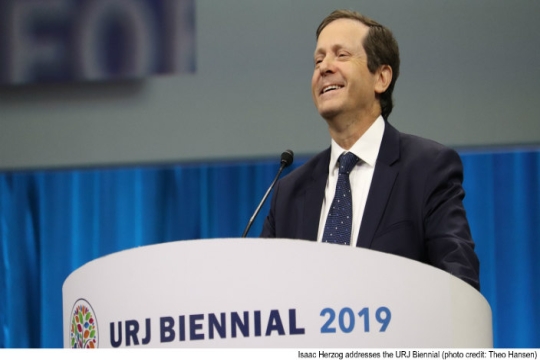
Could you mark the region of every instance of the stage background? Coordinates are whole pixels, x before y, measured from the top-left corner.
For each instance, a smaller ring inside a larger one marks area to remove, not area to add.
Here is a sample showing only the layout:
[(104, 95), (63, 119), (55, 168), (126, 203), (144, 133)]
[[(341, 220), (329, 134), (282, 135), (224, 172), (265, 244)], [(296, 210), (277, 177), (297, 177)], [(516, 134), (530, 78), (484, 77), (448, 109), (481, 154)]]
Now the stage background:
[[(88, 261), (122, 249), (175, 240), (239, 236), (278, 167), (279, 154), (289, 147), (298, 154), (294, 167), (329, 145), (327, 129), (312, 104), (309, 86), (312, 72), (316, 25), (334, 8), (352, 8), (363, 12), (393, 29), (401, 48), (402, 72), (395, 91), (396, 107), (389, 121), (402, 131), (428, 137), (460, 150), (465, 168), (466, 206), (481, 262), (482, 291), (493, 308), (496, 347), (540, 347), (540, 324), (539, 248), (540, 130), (536, 104), (540, 98), (540, 27), (540, 2), (495, 0), (413, 1), (368, 0), (364, 1), (280, 0), (256, 3), (250, 0), (195, 0), (194, 72), (110, 81), (0, 86), (0, 347), (61, 347), (61, 285), (68, 274)], [(267, 206), (249, 235), (257, 237)], [(0, 12), (0, 31), (7, 27), (6, 11)], [(38, 0), (42, 4), (60, 4), (63, 0)], [(0, 46), (6, 45), (6, 38), (0, 37)], [(6, 64), (1, 53), (0, 65)]]
[[(540, 21), (540, 2), (527, 0), (461, 0), (443, 1), (421, 0), (402, 1), (388, 0), (283, 0), (263, 1), (241, 0), (195, 0), (195, 72), (127, 79), (123, 81), (35, 85), (0, 86), (0, 169), (43, 168), (102, 164), (117, 165), (163, 162), (225, 160), (274, 156), (288, 148), (305, 155), (316, 153), (329, 143), (327, 129), (312, 103), (310, 87), (316, 28), (322, 19), (336, 8), (357, 9), (391, 28), (399, 43), (401, 55), (401, 73), (395, 89), (395, 109), (390, 120), (402, 131), (426, 137), (453, 146), (540, 144), (540, 127), (536, 105), (540, 96)], [(36, 3), (61, 2), (66, 0), (41, 0)], [(0, 30), (5, 23), (0, 9)], [(113, 0), (122, 4), (133, 0)]]

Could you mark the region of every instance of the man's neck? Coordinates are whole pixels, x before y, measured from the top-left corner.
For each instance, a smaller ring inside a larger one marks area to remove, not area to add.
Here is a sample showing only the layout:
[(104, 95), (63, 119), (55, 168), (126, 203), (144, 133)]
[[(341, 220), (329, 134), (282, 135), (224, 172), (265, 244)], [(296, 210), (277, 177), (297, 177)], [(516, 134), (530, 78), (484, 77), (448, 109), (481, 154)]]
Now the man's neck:
[(348, 117), (342, 116), (327, 120), (329, 127), (329, 131), (332, 138), (339, 146), (346, 150), (349, 150), (371, 126), (375, 122), (379, 115), (378, 113), (376, 116), (372, 115), (361, 117)]

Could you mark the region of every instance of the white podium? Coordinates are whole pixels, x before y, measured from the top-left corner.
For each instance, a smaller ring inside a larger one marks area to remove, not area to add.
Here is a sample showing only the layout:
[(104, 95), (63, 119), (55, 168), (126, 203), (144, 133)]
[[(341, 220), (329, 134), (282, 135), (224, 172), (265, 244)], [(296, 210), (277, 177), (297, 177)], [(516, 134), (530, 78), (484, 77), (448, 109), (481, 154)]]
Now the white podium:
[(63, 284), (64, 347), (128, 347), (309, 348), (492, 348), (491, 309), (484, 297), (467, 283), (439, 269), (400, 257), (370, 250), (299, 240), (275, 239), (215, 239), (182, 241), (141, 247), (120, 252), (91, 261), (72, 273)]

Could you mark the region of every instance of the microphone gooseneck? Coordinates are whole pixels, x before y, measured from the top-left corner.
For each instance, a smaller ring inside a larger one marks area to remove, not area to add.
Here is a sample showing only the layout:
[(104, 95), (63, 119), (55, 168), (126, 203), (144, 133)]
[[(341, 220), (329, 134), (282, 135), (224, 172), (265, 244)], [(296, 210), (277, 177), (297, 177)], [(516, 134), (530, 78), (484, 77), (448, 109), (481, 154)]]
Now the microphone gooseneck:
[(292, 164), (294, 159), (294, 155), (293, 151), (288, 149), (289, 150), (284, 151), (281, 155), (280, 167), (273, 181), (250, 219), (242, 235), (243, 238), (245, 238), (251, 227), (260, 210), (265, 202), (267, 198), (280, 176), (284, 168), (288, 167)]

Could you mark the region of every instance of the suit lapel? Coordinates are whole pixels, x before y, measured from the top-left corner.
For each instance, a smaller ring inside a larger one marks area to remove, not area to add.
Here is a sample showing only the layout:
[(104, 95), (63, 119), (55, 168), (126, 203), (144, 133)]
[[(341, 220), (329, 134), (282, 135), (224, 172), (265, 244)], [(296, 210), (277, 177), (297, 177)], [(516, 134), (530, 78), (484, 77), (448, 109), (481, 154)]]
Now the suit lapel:
[(330, 159), (330, 149), (327, 149), (319, 161), (314, 165), (311, 178), (302, 196), (303, 207), (302, 224), (300, 231), (299, 237), (304, 239), (313, 240), (317, 239), (318, 230), (320, 219), (320, 214), (325, 192), (328, 175), (328, 166)]
[(387, 122), (385, 122), (385, 129), (370, 188), (361, 224), (357, 245), (359, 247), (370, 248), (376, 231), (382, 217), (392, 189), (399, 171), (397, 164), (400, 155), (399, 150), (400, 143), (399, 136), (399, 132)]

